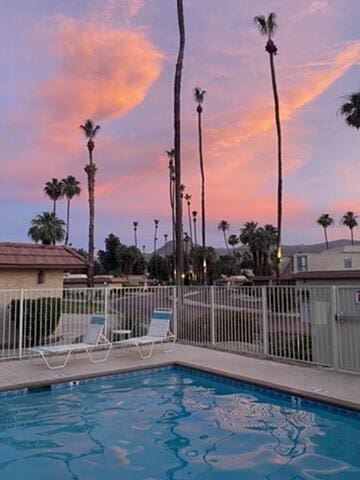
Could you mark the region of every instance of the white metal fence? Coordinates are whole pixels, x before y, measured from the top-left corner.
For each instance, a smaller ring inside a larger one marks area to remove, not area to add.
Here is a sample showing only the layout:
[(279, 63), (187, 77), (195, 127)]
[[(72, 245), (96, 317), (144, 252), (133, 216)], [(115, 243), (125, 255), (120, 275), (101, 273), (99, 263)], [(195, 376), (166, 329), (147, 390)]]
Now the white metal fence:
[(297, 287), (291, 286), (235, 287), (204, 287), (192, 286), (179, 288), (171, 286), (167, 287), (140, 287), (113, 289), (109, 288), (48, 290), (0, 290), (0, 359), (13, 359), (27, 357), (29, 348), (43, 345), (79, 342), (86, 330), (91, 315), (98, 313), (107, 316), (106, 334), (110, 340), (120, 340), (129, 336), (138, 336), (146, 333), (149, 325), (151, 311), (155, 308), (164, 307), (173, 309), (173, 328), (179, 341), (195, 345), (213, 347), (230, 351), (321, 365), (360, 372), (360, 294), (358, 287)]

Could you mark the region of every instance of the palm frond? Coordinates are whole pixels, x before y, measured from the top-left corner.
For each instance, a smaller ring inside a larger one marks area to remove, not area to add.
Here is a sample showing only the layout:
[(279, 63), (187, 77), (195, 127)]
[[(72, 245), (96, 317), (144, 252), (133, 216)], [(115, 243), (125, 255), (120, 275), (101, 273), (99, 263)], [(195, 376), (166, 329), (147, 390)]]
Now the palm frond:
[(194, 99), (197, 104), (201, 104), (203, 103), (206, 92), (207, 91), (203, 90), (199, 87), (195, 87), (193, 92), (194, 96)]
[(264, 15), (256, 15), (253, 20), (255, 25), (258, 29), (261, 35), (266, 36), (268, 35), (268, 27), (266, 19)]
[(267, 25), (268, 33), (270, 37), (274, 34), (278, 27), (277, 22), (277, 16), (275, 12), (271, 12), (268, 16), (267, 21)]
[(360, 129), (360, 91), (356, 92), (353, 92), (346, 96), (346, 100), (340, 107), (338, 112), (342, 115), (345, 119), (346, 124), (357, 129)]
[(86, 138), (91, 139), (95, 138), (96, 134), (97, 134), (101, 127), (98, 125), (95, 126), (93, 121), (91, 119), (87, 119), (85, 123), (82, 125), (80, 125), (80, 129), (83, 130), (84, 133)]

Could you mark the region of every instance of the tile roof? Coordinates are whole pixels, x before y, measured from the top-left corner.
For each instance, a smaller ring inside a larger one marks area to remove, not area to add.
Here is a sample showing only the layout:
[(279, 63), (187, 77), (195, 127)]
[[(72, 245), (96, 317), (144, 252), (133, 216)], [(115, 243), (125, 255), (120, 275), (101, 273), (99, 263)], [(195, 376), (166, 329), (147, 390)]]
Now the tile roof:
[(26, 268), (71, 269), (82, 270), (86, 268), (87, 263), (82, 257), (69, 247), (61, 245), (57, 246), (41, 245), (37, 244), (15, 243), (9, 243), (0, 243), (0, 268)]

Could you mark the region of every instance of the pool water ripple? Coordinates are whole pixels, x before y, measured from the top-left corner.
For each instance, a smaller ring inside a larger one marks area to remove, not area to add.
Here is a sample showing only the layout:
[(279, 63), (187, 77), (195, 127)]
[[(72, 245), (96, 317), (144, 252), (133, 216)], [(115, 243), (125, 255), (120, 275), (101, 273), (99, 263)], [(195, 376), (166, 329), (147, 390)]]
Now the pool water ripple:
[(0, 480), (11, 480), (25, 476), (27, 480), (49, 479), (54, 480), (165, 480), (201, 479), (208, 480), (360, 480), (360, 420), (357, 416), (345, 415), (315, 404), (302, 406), (285, 395), (276, 395), (263, 390), (181, 369), (168, 369), (162, 371), (81, 383), (70, 389), (56, 389), (32, 394), (0, 398)]

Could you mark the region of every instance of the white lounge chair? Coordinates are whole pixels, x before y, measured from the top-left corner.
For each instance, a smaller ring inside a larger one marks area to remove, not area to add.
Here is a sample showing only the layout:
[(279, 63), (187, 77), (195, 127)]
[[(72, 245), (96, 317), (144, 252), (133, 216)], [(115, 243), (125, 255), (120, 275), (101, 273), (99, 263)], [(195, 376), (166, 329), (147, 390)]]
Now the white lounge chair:
[[(97, 363), (106, 361), (110, 353), (113, 344), (106, 338), (103, 332), (106, 320), (104, 316), (92, 316), (86, 334), (85, 334), (81, 343), (75, 343), (60, 345), (37, 347), (30, 348), (29, 352), (40, 355), (49, 369), (55, 369), (64, 368), (68, 362), (72, 353), (86, 352), (89, 358), (92, 363)], [(64, 362), (59, 365), (51, 365), (48, 360), (48, 357), (59, 355), (64, 354), (66, 355)], [(94, 349), (98, 350), (100, 348), (106, 348), (106, 353), (104, 358), (96, 359), (91, 355)]]
[[(150, 325), (148, 334), (140, 337), (135, 337), (120, 341), (115, 343), (118, 346), (136, 346), (142, 359), (150, 358), (153, 352), (154, 345), (158, 343), (162, 344), (170, 340), (171, 344), (170, 348), (164, 351), (171, 352), (174, 348), (176, 337), (170, 330), (170, 323), (172, 315), (172, 309), (154, 309), (151, 315)], [(141, 347), (150, 345), (149, 353), (145, 355)]]

